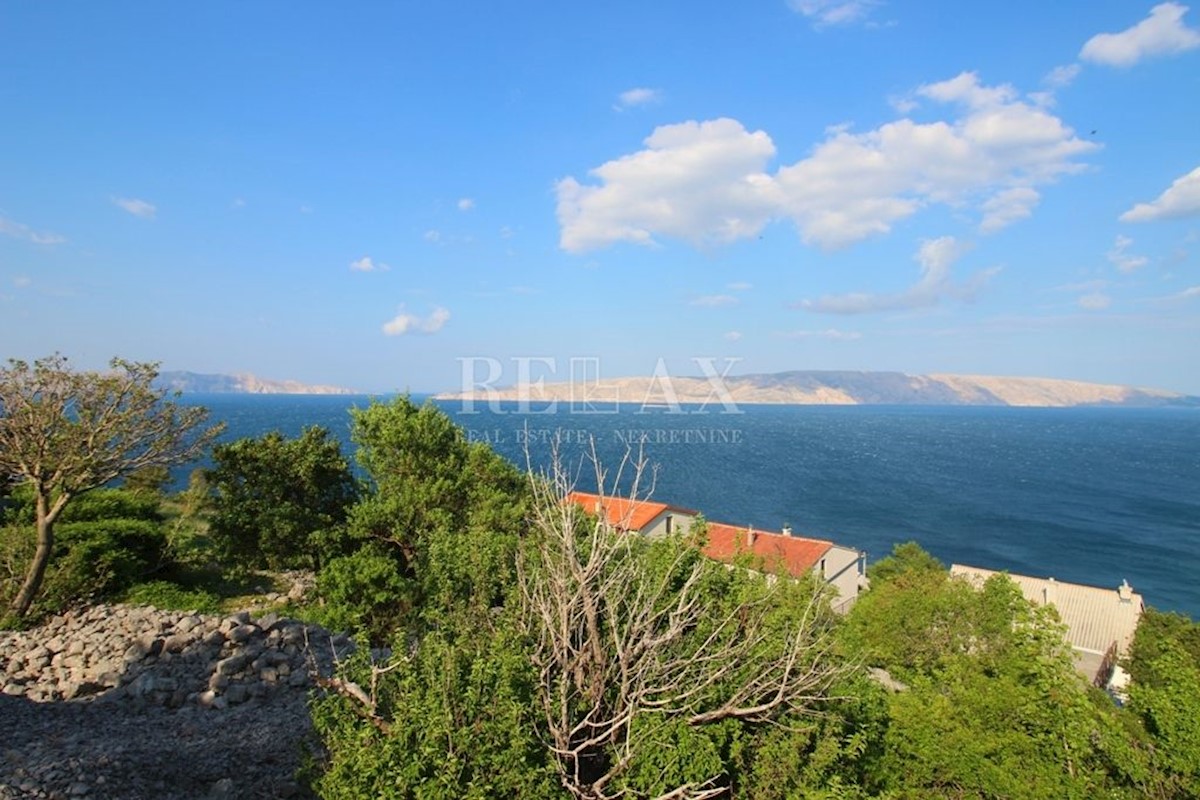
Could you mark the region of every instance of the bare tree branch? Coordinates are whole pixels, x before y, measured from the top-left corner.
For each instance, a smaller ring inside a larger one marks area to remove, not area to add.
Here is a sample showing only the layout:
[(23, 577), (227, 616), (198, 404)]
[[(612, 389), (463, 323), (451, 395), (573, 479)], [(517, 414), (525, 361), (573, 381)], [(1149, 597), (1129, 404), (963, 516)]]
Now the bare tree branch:
[[(620, 781), (640, 754), (667, 725), (684, 723), (695, 727), (733, 718), (751, 723), (770, 722), (787, 713), (805, 713), (821, 700), (841, 670), (833, 656), (829, 604), (815, 583), (808, 587), (807, 603), (782, 607), (783, 583), (748, 571), (737, 574), (745, 597), (719, 602), (706, 593), (705, 584), (726, 569), (704, 559), (694, 545), (678, 538), (652, 555), (638, 534), (622, 532), (630, 526), (564, 501), (574, 485), (555, 450), (548, 474), (530, 476), (534, 495), (532, 532), (518, 562), (523, 615), (539, 678), (537, 689), (549, 747), (556, 756), (563, 785), (578, 799), (620, 797)], [(616, 480), (627, 478), (632, 488), (626, 500), (636, 501), (647, 468), (644, 460), (628, 453), (616, 470)], [(702, 785), (680, 785), (662, 798), (707, 798), (727, 791), (718, 774)], [(609, 481), (593, 450), (590, 457), (603, 508)]]

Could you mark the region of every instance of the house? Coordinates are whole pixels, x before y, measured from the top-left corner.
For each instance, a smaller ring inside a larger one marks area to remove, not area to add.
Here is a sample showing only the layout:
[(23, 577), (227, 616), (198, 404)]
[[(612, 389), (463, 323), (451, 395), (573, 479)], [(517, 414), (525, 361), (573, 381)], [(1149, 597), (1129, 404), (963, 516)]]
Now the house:
[(617, 497), (608, 497), (572, 490), (565, 499), (569, 502), (574, 502), (588, 512), (596, 516), (604, 515), (609, 524), (621, 531), (638, 533), (646, 536), (655, 537), (674, 534), (685, 534), (699, 517), (699, 512), (663, 503), (646, 500), (633, 500)]
[(746, 554), (765, 571), (775, 573), (782, 572), (796, 578), (812, 572), (837, 591), (838, 597), (833, 603), (834, 610), (846, 612), (856, 600), (863, 581), (866, 553), (828, 541), (794, 535), (788, 527), (782, 532), (761, 531), (753, 528), (713, 522), (708, 524), (708, 539), (703, 552), (715, 560), (730, 562)]
[[(857, 598), (864, 569), (865, 554), (829, 541), (796, 536), (788, 528), (783, 532), (772, 532), (708, 521), (704, 554), (712, 559), (728, 563), (746, 554), (763, 570), (771, 573), (782, 572), (798, 578), (812, 571), (837, 591), (838, 599), (833, 602), (835, 610), (846, 611)], [(598, 516), (603, 514), (608, 523), (619, 530), (655, 537), (674, 533), (686, 534), (700, 517), (699, 512), (659, 502), (610, 497), (581, 492), (570, 492), (565, 499)]]
[[(1121, 691), (1125, 677), (1116, 665), (1117, 660), (1127, 655), (1144, 608), (1143, 599), (1125, 582), (1115, 589), (1097, 587), (1007, 573), (1020, 589), (1027, 600), (1038, 605), (1053, 605), (1063, 623), (1067, 626), (1066, 639), (1071, 646), (1076, 668), (1088, 680), (1097, 686)], [(963, 577), (978, 586), (997, 573), (991, 570), (955, 564), (949, 569), (952, 575)]]

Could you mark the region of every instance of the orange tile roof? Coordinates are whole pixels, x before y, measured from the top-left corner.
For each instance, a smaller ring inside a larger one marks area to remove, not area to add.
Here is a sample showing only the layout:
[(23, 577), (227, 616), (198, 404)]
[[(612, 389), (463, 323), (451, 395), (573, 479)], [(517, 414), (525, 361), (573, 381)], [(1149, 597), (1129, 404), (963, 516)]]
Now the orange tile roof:
[(598, 515), (602, 509), (608, 523), (617, 529), (639, 531), (668, 509), (696, 515), (696, 512), (662, 503), (643, 500), (633, 500), (617, 497), (603, 497), (596, 494), (574, 491), (567, 495), (566, 500), (576, 503), (589, 513)]
[(749, 553), (760, 562), (763, 569), (773, 572), (781, 569), (794, 577), (801, 577), (814, 567), (834, 544), (829, 541), (792, 536), (781, 533), (754, 530), (753, 546), (748, 545), (750, 528), (713, 522), (708, 524), (708, 540), (703, 550), (705, 555), (716, 560), (729, 562), (742, 555)]

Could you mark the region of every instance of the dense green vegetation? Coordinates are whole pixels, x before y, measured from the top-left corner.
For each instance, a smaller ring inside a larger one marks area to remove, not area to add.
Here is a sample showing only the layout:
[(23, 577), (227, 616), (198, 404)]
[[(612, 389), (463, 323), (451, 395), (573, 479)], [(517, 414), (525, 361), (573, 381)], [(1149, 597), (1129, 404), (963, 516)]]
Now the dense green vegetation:
[[(1076, 675), (1054, 609), (1031, 606), (1003, 575), (976, 590), (911, 542), (871, 567), (872, 586), (844, 618), (830, 612), (826, 589), (814, 582), (780, 580), (705, 560), (698, 549), (703, 534), (649, 541), (623, 535), (559, 499), (569, 483), (561, 472), (527, 476), (480, 443), (471, 443), (444, 413), (402, 397), (352, 412), (359, 479), (328, 432), (313, 427), (294, 440), (273, 434), (216, 447), (212, 470), (196, 473), (186, 491), (166, 497), (162, 472), (133, 472), (121, 487), (90, 490), (63, 509), (36, 614), (109, 597), (213, 612), (280, 568), (315, 571), (317, 597), (285, 610), (352, 631), (365, 646), (343, 666), (331, 691), (313, 697), (313, 720), (328, 755), (311, 773), (316, 792), (331, 798), (570, 797), (924, 798), (1200, 798), (1200, 626), (1178, 615), (1147, 611), (1126, 665), (1134, 681), (1123, 706)], [(20, 588), (33, 548), (38, 503), (29, 486), (15, 486), (0, 507), (0, 602)]]

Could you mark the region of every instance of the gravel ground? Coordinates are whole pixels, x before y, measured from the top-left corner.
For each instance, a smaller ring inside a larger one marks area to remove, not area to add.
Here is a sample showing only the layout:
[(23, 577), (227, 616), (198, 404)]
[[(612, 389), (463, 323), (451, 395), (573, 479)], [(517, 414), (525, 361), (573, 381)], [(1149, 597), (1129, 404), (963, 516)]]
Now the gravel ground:
[(216, 711), (189, 705), (176, 710), (127, 702), (38, 702), (0, 695), (0, 798), (109, 798), (127, 800), (178, 798), (269, 798), (312, 797), (294, 778), (305, 752), (314, 746), (304, 689), (288, 689), (266, 699)]

